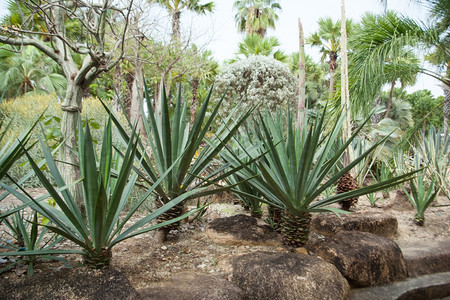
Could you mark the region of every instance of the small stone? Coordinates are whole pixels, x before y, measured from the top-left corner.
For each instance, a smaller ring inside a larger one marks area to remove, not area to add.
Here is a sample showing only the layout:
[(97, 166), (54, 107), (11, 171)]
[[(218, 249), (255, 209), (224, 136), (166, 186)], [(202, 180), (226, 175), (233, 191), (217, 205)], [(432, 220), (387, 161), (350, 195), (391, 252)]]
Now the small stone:
[(206, 264), (202, 263), (203, 264), (197, 265), (197, 268), (203, 269), (207, 267)]
[(165, 251), (168, 249), (167, 246), (162, 246), (161, 249)]

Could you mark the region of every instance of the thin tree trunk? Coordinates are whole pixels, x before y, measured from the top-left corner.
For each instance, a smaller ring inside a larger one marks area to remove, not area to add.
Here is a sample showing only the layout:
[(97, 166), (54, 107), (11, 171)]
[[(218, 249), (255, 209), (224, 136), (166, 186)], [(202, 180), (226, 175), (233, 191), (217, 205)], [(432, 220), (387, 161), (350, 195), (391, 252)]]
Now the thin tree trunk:
[[(381, 118), (381, 114), (373, 114), (371, 117), (371, 121), (373, 125), (378, 124), (380, 122)], [(381, 98), (379, 97), (377, 97), (374, 102), (374, 108), (378, 107), (381, 103)]]
[(124, 98), (123, 100), (122, 85), (122, 72), (121, 68), (120, 63), (118, 63), (115, 68), (114, 81), (115, 94), (114, 98), (114, 102), (113, 104), (116, 111), (120, 111), (123, 104)]
[(448, 124), (449, 120), (450, 104), (450, 86), (445, 86), (444, 89), (444, 104), (443, 111), (444, 119), (443, 130), (444, 138), (447, 139), (448, 137)]
[(131, 99), (130, 118), (132, 125), (137, 124), (136, 128), (138, 132), (144, 132), (143, 127), (143, 123), (141, 109), (141, 101), (143, 101), (143, 63), (140, 56), (140, 42), (136, 39), (136, 47), (135, 51), (136, 55), (135, 60), (135, 77), (133, 82)]
[(329, 61), (330, 74), (329, 85), (329, 97), (332, 97), (334, 93), (335, 89), (335, 80), (334, 82), (335, 76), (335, 71), (337, 68), (337, 53), (333, 52), (332, 51), (329, 55), (330, 60)]
[(194, 123), (197, 109), (198, 105), (198, 99), (197, 94), (199, 82), (199, 80), (198, 78), (194, 78), (192, 82), (193, 87), (192, 90), (192, 99), (190, 111), (190, 121), (191, 125)]
[[(82, 110), (82, 99), (84, 88), (89, 86), (89, 82), (79, 80), (77, 76), (80, 71), (74, 62), (69, 47), (59, 39), (55, 39), (54, 44), (58, 52), (64, 55), (64, 59), (60, 61), (63, 72), (68, 80), (66, 94), (61, 106), (62, 113), (61, 126), (61, 133), (65, 143), (59, 152), (60, 165), (59, 163), (60, 172), (66, 184), (70, 184), (78, 180), (81, 176), (78, 159), (73, 152), (77, 150), (77, 143), (76, 132), (78, 125), (79, 116)], [(65, 37), (65, 13), (63, 7), (55, 7), (54, 13), (56, 30)], [(70, 189), (73, 197), (83, 216), (85, 216), (85, 207), (81, 182)], [(84, 62), (88, 62), (90, 58), (85, 58)]]
[(391, 84), (390, 94), (389, 97), (388, 104), (385, 114), (384, 118), (388, 118), (389, 116), (390, 110), (392, 105), (392, 101), (394, 92), (395, 84), (395, 79)]
[(131, 113), (130, 115), (131, 109), (131, 104), (132, 92), (135, 75), (134, 73), (130, 72), (128, 72), (125, 76), (126, 88), (126, 92), (124, 98), (125, 98), (124, 101), (125, 112), (129, 119), (130, 118), (131, 120)]
[[(346, 115), (344, 124), (343, 129), (343, 136), (344, 140), (348, 140), (351, 136), (351, 123), (350, 100), (349, 92), (348, 71), (347, 42), (346, 22), (345, 11), (345, 1), (341, 0), (341, 104), (342, 110)], [(345, 167), (353, 160), (352, 146), (350, 145), (344, 156), (343, 162)]]
[[(74, 155), (73, 151), (77, 151), (77, 147), (76, 130), (78, 126), (78, 119), (82, 109), (82, 101), (83, 87), (76, 85), (73, 80), (69, 80), (65, 99), (61, 106), (63, 112), (61, 122), (61, 133), (65, 140), (64, 145), (60, 151), (60, 160), (62, 161), (60, 169), (64, 180), (68, 185), (81, 177), (78, 160), (76, 155)], [(81, 183), (80, 183), (70, 190), (74, 198), (83, 215), (85, 215), (85, 208), (83, 199), (83, 195)]]
[(302, 126), (304, 118), (305, 106), (305, 84), (306, 80), (305, 67), (305, 63), (304, 38), (303, 29), (302, 24), (300, 18), (298, 18), (299, 38), (299, 87), (298, 85), (299, 91), (299, 96), (297, 110), (297, 126)]

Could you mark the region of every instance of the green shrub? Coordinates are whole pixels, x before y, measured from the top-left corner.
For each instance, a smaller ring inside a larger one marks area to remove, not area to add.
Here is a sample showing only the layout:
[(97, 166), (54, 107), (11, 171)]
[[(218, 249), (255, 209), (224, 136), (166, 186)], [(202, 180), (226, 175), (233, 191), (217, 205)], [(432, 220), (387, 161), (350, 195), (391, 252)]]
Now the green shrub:
[[(36, 95), (21, 96), (10, 100), (0, 102), (0, 119), (4, 120), (7, 122), (11, 121), (11, 125), (4, 139), (6, 141), (12, 137), (16, 137), (27, 128), (29, 128), (41, 114), (45, 111), (41, 120), (46, 138), (50, 145), (54, 147), (60, 142), (61, 138), (61, 133), (60, 133), (62, 114), (58, 101), (58, 97), (54, 94), (50, 95)], [(92, 131), (93, 139), (95, 143), (102, 138), (103, 132), (102, 126), (108, 117), (108, 113), (105, 111), (98, 98), (91, 97), (83, 99), (83, 104), (82, 119), (88, 121)], [(21, 178), (31, 170), (27, 162), (26, 158), (21, 158), (10, 170), (8, 174), (15, 180)], [(28, 181), (24, 183), (24, 187), (37, 187), (41, 185), (34, 175), (33, 175)], [(38, 146), (29, 151), (33, 157), (38, 160), (43, 158), (41, 150)], [(31, 142), (36, 141), (36, 134), (31, 138)], [(40, 129), (36, 127), (35, 131), (40, 133)], [(0, 148), (3, 144), (0, 140)], [(97, 144), (97, 152), (100, 150)]]

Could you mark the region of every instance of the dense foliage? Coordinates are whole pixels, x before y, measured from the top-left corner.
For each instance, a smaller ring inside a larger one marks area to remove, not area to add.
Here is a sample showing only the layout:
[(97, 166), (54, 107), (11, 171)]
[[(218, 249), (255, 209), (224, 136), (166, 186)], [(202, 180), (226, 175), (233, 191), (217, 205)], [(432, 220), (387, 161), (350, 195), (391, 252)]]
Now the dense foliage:
[(226, 92), (222, 112), (229, 112), (241, 101), (240, 105), (244, 111), (255, 104), (258, 107), (263, 106), (273, 111), (284, 109), (295, 103), (297, 91), (297, 82), (286, 65), (272, 58), (265, 56), (256, 55), (236, 62), (226, 66), (222, 72), (216, 77), (216, 94), (221, 95)]

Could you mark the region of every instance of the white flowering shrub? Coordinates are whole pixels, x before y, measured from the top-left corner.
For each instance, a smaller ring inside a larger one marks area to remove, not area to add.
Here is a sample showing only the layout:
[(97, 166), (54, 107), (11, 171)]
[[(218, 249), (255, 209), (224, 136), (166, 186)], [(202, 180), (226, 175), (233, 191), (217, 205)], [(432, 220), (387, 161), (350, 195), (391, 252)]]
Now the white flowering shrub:
[(278, 111), (286, 109), (288, 105), (292, 105), (296, 103), (297, 87), (297, 81), (291, 73), (286, 65), (270, 57), (257, 55), (233, 63), (225, 67), (223, 71), (217, 76), (215, 86), (215, 95), (220, 97), (226, 92), (225, 98), (222, 104), (221, 113), (225, 114), (232, 109), (242, 100), (241, 106), (244, 111), (254, 105), (274, 111)]

